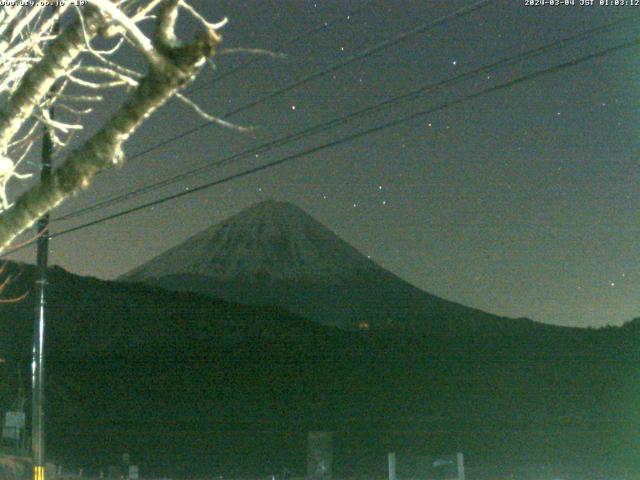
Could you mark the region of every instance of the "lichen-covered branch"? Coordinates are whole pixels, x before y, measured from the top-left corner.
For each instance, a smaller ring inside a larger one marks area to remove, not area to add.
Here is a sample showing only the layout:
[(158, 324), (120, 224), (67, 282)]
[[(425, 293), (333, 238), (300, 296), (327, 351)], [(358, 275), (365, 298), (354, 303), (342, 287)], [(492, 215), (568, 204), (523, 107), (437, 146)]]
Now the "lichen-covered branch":
[(83, 51), (86, 35), (93, 39), (102, 23), (98, 9), (93, 9), (86, 14), (83, 25), (79, 20), (64, 30), (49, 46), (38, 63), (28, 70), (20, 80), (20, 84), (0, 110), (0, 150), (6, 149), (6, 147), (32, 113), (38, 107), (58, 78), (62, 77), (77, 57)]
[[(62, 165), (54, 171), (50, 179), (31, 188), (16, 200), (13, 207), (0, 214), (0, 251), (6, 249), (15, 237), (30, 227), (44, 214), (57, 206), (65, 199), (89, 185), (96, 174), (123, 160), (122, 145), (150, 114), (164, 103), (195, 77), (207, 58), (211, 56), (220, 38), (215, 30), (206, 27), (192, 43), (184, 44), (178, 42), (173, 31), (178, 2), (167, 0), (161, 7), (158, 14), (156, 33), (154, 44), (159, 60), (149, 65), (149, 72), (131, 93), (128, 99), (97, 133), (80, 147), (70, 152), (65, 158)], [(56, 65), (66, 61), (73, 54), (58, 51)], [(74, 49), (75, 42), (68, 42), (68, 48)], [(73, 38), (81, 42), (85, 42), (80, 31), (80, 38)], [(57, 76), (59, 72), (52, 72), (50, 77)], [(49, 81), (39, 77), (40, 83)]]

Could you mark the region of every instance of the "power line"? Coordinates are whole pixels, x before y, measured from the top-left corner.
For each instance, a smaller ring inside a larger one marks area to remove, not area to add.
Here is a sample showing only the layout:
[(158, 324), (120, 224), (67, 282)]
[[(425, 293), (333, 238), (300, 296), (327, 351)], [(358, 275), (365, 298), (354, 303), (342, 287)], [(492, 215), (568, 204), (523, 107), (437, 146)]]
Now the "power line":
[[(329, 20), (322, 22), (322, 24), (307, 30), (286, 40), (275, 47), (274, 52), (281, 53), (287, 47), (303, 39), (334, 26), (342, 21), (348, 20), (352, 17), (357, 15), (372, 5), (377, 0), (367, 0), (365, 3), (346, 14), (339, 14)], [(227, 70), (209, 81), (199, 86), (189, 89), (186, 93), (192, 93), (214, 84), (244, 69), (257, 62), (264, 57), (255, 56), (231, 69)]]
[(537, 56), (556, 48), (565, 46), (567, 43), (586, 38), (598, 33), (609, 30), (624, 23), (634, 20), (636, 18), (624, 18), (546, 44), (507, 58), (502, 59), (491, 64), (479, 67), (434, 84), (428, 84), (410, 92), (384, 100), (355, 112), (309, 127), (287, 136), (281, 137), (231, 156), (207, 164), (131, 191), (111, 198), (56, 218), (57, 222), (77, 217), (139, 196), (154, 191), (208, 170), (229, 164), (257, 153), (263, 153), (286, 144), (336, 127), (354, 119), (377, 112), (401, 102), (412, 100), (438, 89), (455, 84), (474, 76), (487, 73), (530, 57)]
[[(220, 118), (225, 119), (298, 87), (347, 66), (356, 61), (360, 60), (405, 41), (411, 37), (429, 30), (450, 21), (479, 10), (498, 0), (480, 0), (470, 5), (461, 8), (447, 15), (441, 17), (431, 22), (427, 22), (402, 33), (391, 39), (382, 42), (349, 57), (345, 60), (333, 64), (323, 70), (308, 75), (285, 86), (266, 94), (261, 97), (224, 114)], [(216, 122), (208, 121), (153, 145), (128, 157), (129, 161), (133, 160), (194, 133), (207, 127), (217, 124)]]
[[(294, 44), (303, 39), (334, 26), (357, 15), (371, 6), (377, 0), (367, 0), (365, 3), (346, 14), (337, 14), (329, 20), (325, 20), (319, 25), (294, 36), (282, 42), (273, 49), (272, 53), (284, 53), (283, 50), (287, 47)], [(211, 86), (224, 79), (240, 71), (245, 69), (264, 58), (264, 56), (256, 55), (234, 67), (225, 71), (216, 77), (200, 85), (186, 89), (185, 94), (190, 94)], [(144, 153), (132, 155), (131, 159), (135, 158), (140, 155), (144, 155)], [(169, 101), (176, 101), (174, 97)]]
[[(630, 41), (610, 47), (588, 55), (519, 77), (503, 83), (457, 99), (427, 110), (420, 111), (344, 137), (282, 158), (202, 185), (189, 190), (174, 194), (103, 217), (87, 223), (51, 234), (50, 238), (55, 238), (117, 218), (188, 195), (253, 174), (338, 145), (408, 122), (429, 114), (455, 106), (469, 100), (472, 100), (503, 89), (550, 74), (555, 73), (566, 68), (572, 67), (594, 59), (602, 57), (618, 51), (640, 45), (640, 36)], [(28, 243), (2, 254), (5, 256), (20, 250), (25, 247)]]
[[(322, 70), (307, 75), (282, 87), (260, 97), (222, 115), (221, 119), (226, 119), (241, 112), (254, 107), (266, 101), (281, 95), (296, 88), (347, 66), (355, 62), (366, 58), (386, 49), (396, 45), (414, 36), (453, 20), (467, 15), (486, 7), (497, 0), (479, 0), (471, 5), (464, 7), (430, 22), (425, 23), (404, 32), (391, 39), (384, 41), (353, 55), (342, 61), (337, 62)], [(216, 123), (208, 121), (149, 147), (132, 155), (129, 160), (135, 159), (212, 125)]]

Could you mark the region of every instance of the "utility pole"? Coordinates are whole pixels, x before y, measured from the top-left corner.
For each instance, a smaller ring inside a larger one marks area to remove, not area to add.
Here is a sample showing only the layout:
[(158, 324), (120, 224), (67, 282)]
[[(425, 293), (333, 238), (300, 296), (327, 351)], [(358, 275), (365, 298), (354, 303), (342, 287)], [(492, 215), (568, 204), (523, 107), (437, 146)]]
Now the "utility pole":
[[(32, 362), (32, 447), (34, 471), (33, 480), (45, 480), (45, 414), (44, 410), (45, 396), (44, 382), (45, 378), (44, 344), (45, 338), (46, 291), (47, 281), (49, 230), (49, 213), (45, 213), (37, 222), (37, 268), (36, 291), (36, 308), (34, 326), (33, 353)], [(49, 131), (46, 126), (42, 142), (42, 162), (40, 180), (44, 182), (48, 181), (51, 175), (51, 160), (53, 152), (53, 143)], [(49, 114), (53, 117), (52, 107)]]
[[(49, 241), (49, 228), (50, 216), (47, 211), (37, 222), (37, 276), (35, 284), (36, 296), (36, 307), (34, 323), (34, 332), (32, 356), (32, 434), (33, 480), (45, 480), (45, 359), (44, 355), (45, 337), (47, 269), (48, 265)], [(45, 125), (42, 142), (40, 183), (45, 183), (50, 180), (52, 167), (52, 159), (54, 147), (49, 127)], [(59, 33), (59, 21), (56, 21), (51, 32), (55, 35)], [(49, 110), (50, 118), (54, 119), (54, 110), (50, 105)], [(55, 91), (55, 84), (49, 92)], [(54, 13), (57, 8), (53, 6)]]

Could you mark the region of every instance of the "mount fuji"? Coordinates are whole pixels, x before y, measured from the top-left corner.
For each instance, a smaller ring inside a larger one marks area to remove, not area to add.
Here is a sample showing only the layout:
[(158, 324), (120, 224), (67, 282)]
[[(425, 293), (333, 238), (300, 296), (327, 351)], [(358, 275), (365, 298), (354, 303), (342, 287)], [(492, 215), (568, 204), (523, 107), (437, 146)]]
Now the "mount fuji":
[(317, 322), (345, 329), (364, 328), (397, 328), (429, 332), (455, 331), (459, 329), (489, 332), (536, 328), (544, 325), (525, 319), (508, 319), (455, 303), (420, 290), (375, 263), (297, 206), (286, 202), (267, 200), (256, 204), (186, 240), (121, 277), (123, 281), (140, 282), (175, 291), (191, 291), (243, 304), (278, 306)]

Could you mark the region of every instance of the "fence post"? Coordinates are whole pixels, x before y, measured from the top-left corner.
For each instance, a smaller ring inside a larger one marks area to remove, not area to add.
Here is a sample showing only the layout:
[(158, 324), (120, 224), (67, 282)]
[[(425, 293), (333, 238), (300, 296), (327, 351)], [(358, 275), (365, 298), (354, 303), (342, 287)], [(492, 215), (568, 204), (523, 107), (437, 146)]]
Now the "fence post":
[(456, 454), (457, 460), (458, 480), (465, 480), (464, 461), (464, 457), (463, 453), (459, 452)]
[(391, 480), (397, 480), (396, 473), (396, 455), (393, 451), (388, 454), (388, 479)]

